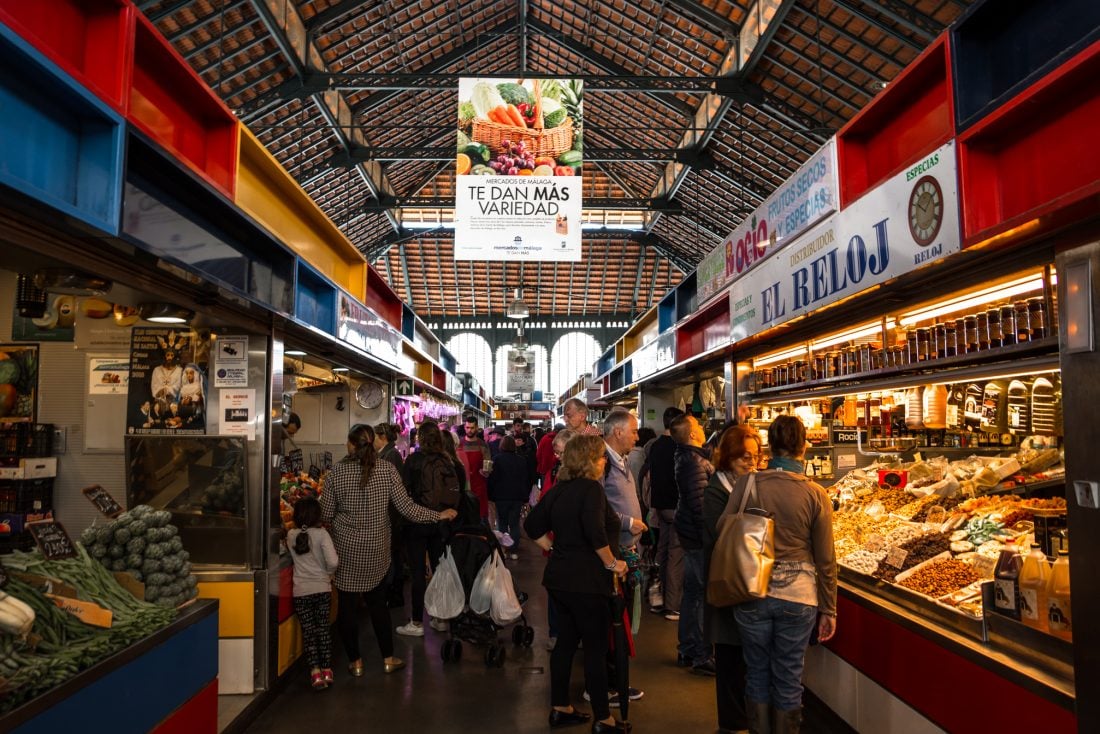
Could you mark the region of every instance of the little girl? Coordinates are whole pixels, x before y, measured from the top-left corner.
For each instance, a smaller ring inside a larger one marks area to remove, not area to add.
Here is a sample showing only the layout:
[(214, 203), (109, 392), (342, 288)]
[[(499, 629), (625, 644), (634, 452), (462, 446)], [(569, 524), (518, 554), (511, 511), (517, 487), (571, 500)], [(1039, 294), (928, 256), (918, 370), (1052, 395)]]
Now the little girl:
[(323, 689), (333, 682), (331, 663), (330, 607), (331, 603), (331, 578), (338, 564), (338, 558), (331, 536), (321, 526), (321, 505), (315, 498), (301, 498), (294, 505), (293, 519), (296, 527), (289, 531), (287, 539), (294, 565), (293, 582), (294, 607), (302, 629), (305, 652), (311, 667), (311, 683), (314, 689)]

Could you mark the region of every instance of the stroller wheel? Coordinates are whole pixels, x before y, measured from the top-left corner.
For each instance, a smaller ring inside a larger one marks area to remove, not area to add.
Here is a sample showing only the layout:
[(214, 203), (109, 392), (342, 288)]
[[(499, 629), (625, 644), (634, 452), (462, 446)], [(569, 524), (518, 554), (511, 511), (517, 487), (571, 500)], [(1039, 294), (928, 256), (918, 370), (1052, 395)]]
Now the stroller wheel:
[(522, 644), (526, 647), (531, 647), (533, 643), (535, 635), (535, 632), (533, 628), (529, 626), (526, 626), (522, 628), (523, 630), (523, 639)]
[(502, 667), (506, 657), (506, 652), (504, 646), (490, 645), (485, 654), (485, 663), (487, 667)]
[(512, 631), (512, 641), (514, 645), (519, 646), (525, 645), (524, 644), (525, 631), (527, 628), (521, 625), (516, 625)]

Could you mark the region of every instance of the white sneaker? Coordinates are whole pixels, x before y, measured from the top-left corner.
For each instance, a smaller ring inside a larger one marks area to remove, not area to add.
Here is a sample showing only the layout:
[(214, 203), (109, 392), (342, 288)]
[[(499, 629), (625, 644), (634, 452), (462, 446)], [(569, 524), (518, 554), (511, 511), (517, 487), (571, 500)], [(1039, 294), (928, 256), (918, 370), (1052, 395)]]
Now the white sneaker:
[(439, 619), (432, 617), (430, 620), (430, 625), (433, 630), (441, 632), (445, 632), (449, 630), (449, 623), (445, 620)]
[(396, 629), (396, 633), (404, 636), (423, 637), (424, 633), (422, 624), (411, 620), (407, 624), (397, 627)]

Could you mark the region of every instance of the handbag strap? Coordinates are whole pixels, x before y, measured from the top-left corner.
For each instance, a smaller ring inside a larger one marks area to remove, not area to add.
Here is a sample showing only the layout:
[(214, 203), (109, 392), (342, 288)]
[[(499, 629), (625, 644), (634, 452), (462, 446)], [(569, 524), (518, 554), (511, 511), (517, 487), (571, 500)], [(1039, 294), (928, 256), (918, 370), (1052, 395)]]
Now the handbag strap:
[[(755, 503), (756, 488), (755, 484), (756, 477), (756, 473), (754, 472), (749, 474), (746, 483), (745, 491), (736, 514), (744, 514), (751, 493)], [(723, 514), (730, 514), (731, 507), (733, 500), (733, 488), (729, 483), (723, 472), (718, 472), (718, 479), (731, 494)]]

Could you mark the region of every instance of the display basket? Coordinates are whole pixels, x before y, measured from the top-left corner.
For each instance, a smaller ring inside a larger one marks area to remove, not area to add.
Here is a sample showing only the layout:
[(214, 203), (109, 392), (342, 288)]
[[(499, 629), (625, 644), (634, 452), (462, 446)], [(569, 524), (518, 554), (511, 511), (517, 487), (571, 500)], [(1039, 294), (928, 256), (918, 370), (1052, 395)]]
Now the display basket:
[(51, 457), (53, 444), (53, 424), (38, 424), (23, 422), (0, 423), (0, 464), (3, 459), (30, 457)]
[(534, 83), (534, 96), (538, 111), (532, 128), (528, 128), (502, 124), (488, 120), (474, 119), (470, 140), (487, 145), (495, 154), (504, 151), (504, 141), (522, 142), (527, 152), (535, 157), (546, 156), (556, 157), (571, 148), (573, 143), (573, 120), (567, 117), (559, 126), (549, 129), (543, 128), (543, 118), (541, 112), (541, 89), (538, 79)]

